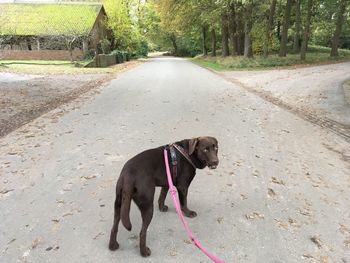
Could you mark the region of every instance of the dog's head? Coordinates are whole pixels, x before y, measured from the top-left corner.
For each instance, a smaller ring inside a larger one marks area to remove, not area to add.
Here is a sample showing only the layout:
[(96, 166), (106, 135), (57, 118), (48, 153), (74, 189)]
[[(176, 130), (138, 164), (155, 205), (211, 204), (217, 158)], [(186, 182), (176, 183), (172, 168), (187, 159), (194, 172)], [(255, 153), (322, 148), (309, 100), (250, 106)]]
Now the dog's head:
[(189, 155), (195, 155), (199, 161), (203, 164), (203, 168), (207, 165), (210, 169), (214, 169), (218, 166), (219, 162), (217, 154), (218, 152), (218, 142), (216, 138), (212, 137), (197, 137), (199, 138), (194, 138), (189, 140)]

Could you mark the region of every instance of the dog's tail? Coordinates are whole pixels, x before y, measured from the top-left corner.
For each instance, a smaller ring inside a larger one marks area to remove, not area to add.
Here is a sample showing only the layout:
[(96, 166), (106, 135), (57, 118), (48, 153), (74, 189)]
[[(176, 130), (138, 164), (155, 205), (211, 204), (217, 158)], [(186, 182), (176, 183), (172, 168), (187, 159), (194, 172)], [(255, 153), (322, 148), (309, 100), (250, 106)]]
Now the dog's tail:
[(121, 195), (122, 199), (121, 204), (121, 220), (125, 228), (129, 231), (131, 231), (132, 227), (130, 220), (129, 214), (130, 212), (130, 208), (132, 196), (132, 188), (133, 190), (132, 184), (127, 183), (129, 182), (124, 182), (123, 186), (121, 190), (122, 191)]

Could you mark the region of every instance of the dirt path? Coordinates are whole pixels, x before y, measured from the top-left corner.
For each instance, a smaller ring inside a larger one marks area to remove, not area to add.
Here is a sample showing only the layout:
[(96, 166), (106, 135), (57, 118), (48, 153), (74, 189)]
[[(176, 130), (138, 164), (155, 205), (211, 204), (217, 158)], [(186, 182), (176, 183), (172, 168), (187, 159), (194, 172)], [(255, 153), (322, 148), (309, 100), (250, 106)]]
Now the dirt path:
[(304, 67), (293, 69), (288, 69), (257, 71), (242, 71), (218, 72), (218, 74), (250, 91), (259, 96), (275, 104), (284, 108), (313, 123), (330, 130), (350, 141), (350, 107), (346, 99), (342, 85), (344, 81), (350, 78), (350, 62), (310, 67)]
[(126, 70), (138, 64), (135, 60), (128, 63), (117, 65), (120, 69), (114, 73), (94, 74), (53, 74), (43, 75), (0, 72), (0, 137), (9, 133), (24, 124), (55, 108), (76, 98), (86, 92), (96, 88), (116, 77), (117, 74)]

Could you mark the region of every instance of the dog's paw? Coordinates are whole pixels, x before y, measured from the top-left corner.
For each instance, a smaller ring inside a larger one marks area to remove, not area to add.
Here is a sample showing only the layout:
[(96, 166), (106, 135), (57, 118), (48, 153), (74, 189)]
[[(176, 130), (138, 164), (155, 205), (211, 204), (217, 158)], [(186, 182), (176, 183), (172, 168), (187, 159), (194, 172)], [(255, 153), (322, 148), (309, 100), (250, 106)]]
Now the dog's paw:
[(159, 210), (162, 212), (167, 212), (168, 210), (168, 206), (164, 205), (165, 206), (159, 206)]
[(119, 247), (119, 246), (118, 242), (112, 242), (110, 243), (109, 244), (109, 249), (112, 251), (114, 251), (118, 249)]
[(197, 213), (195, 211), (187, 210), (189, 211), (184, 211), (185, 216), (190, 217), (188, 218), (193, 218), (197, 216)]
[(143, 257), (147, 257), (151, 255), (151, 251), (147, 246), (145, 250), (141, 249), (140, 252)]

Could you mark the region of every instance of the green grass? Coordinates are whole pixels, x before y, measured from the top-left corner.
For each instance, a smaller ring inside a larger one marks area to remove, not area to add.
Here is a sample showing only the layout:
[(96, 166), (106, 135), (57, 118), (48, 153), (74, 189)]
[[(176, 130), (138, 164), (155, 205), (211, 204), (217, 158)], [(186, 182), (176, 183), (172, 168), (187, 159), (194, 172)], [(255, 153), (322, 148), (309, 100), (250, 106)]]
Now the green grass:
[(339, 50), (339, 56), (335, 58), (330, 58), (330, 49), (325, 47), (311, 46), (307, 52), (305, 61), (300, 60), (300, 54), (288, 54), (287, 57), (280, 57), (276, 54), (271, 54), (268, 58), (264, 58), (261, 56), (256, 56), (253, 58), (248, 59), (241, 56), (229, 57), (224, 58), (220, 56), (215, 57), (205, 56), (207, 57), (200, 56), (192, 59), (192, 61), (198, 64), (218, 71), (229, 70), (244, 70), (265, 69), (269, 69), (273, 68), (305, 65), (320, 64), (333, 63), (339, 61), (343, 61), (350, 60), (350, 50)]

